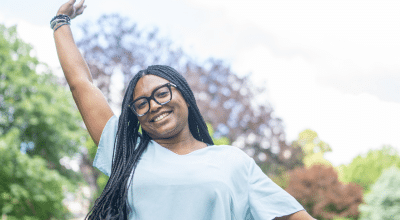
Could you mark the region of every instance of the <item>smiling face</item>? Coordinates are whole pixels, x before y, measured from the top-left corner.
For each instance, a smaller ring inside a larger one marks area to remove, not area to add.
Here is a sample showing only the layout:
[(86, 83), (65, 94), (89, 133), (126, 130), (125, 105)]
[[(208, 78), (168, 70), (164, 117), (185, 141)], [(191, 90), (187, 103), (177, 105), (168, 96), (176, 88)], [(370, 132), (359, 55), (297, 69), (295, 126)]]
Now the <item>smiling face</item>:
[[(149, 135), (153, 140), (162, 139), (166, 139), (174, 137), (178, 135), (190, 135), (190, 132), (188, 122), (188, 107), (186, 102), (180, 92), (175, 88), (171, 86), (172, 96), (171, 101), (166, 104), (161, 106), (153, 100), (150, 101), (150, 109), (144, 116), (138, 117), (138, 119), (142, 127)], [(143, 96), (149, 97), (156, 88), (169, 82), (168, 80), (154, 75), (146, 75), (139, 79), (134, 89), (133, 100)]]

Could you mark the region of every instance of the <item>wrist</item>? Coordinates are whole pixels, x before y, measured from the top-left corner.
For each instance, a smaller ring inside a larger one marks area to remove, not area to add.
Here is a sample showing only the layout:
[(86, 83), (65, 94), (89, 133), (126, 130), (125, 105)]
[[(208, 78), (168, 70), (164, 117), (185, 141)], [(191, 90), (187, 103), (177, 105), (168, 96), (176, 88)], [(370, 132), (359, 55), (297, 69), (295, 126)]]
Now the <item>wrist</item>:
[(70, 20), (71, 20), (69, 16), (64, 14), (58, 14), (52, 19), (51, 19), (50, 23), (50, 27), (55, 31), (60, 27), (64, 25), (70, 25)]

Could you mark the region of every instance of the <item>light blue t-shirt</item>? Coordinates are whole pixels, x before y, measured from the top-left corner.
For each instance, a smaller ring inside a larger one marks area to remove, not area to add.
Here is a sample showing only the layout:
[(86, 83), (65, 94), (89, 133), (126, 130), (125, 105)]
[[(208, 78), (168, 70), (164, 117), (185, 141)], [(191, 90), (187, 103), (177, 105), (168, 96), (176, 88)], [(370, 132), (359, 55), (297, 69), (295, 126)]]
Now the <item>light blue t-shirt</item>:
[[(294, 213), (304, 209), (294, 198), (267, 177), (253, 159), (237, 147), (216, 145), (210, 146), (197, 150), (185, 155), (179, 155), (153, 141), (151, 141), (138, 162), (128, 194), (128, 201), (132, 209), (129, 219), (134, 220), (259, 220), (269, 220)], [(102, 133), (93, 165), (110, 177), (114, 142), (118, 126), (118, 118), (114, 115), (108, 121)]]

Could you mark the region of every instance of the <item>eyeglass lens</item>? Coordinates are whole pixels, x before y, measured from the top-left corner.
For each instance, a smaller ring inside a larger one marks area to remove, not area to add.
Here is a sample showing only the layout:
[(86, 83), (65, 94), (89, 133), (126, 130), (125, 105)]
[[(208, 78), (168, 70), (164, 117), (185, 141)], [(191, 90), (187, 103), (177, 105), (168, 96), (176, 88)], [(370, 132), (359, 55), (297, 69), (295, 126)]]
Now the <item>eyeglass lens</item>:
[[(171, 94), (171, 92), (168, 86), (167, 85), (157, 89), (153, 94), (153, 97), (150, 97), (150, 99), (153, 98), (158, 104), (162, 105), (170, 101), (172, 97)], [(150, 107), (149, 102), (147, 98), (143, 97), (143, 98), (137, 100), (133, 103), (133, 107), (136, 112), (138, 115), (142, 115), (146, 114)]]

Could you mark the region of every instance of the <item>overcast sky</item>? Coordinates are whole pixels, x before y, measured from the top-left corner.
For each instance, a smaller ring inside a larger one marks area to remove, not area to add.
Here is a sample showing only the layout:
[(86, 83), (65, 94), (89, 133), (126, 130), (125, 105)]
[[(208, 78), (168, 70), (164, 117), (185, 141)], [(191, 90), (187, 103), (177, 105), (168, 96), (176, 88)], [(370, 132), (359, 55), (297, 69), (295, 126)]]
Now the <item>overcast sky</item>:
[[(320, 138), (331, 146), (334, 151), (325, 156), (335, 165), (349, 163), (356, 155), (390, 144), (400, 150), (400, 1), (371, 0), (363, 1), (340, 0), (330, 1), (302, 1), (230, 0), (223, 1), (213, 0), (148, 0), (144, 1), (130, 0), (98, 1), (86, 0), (88, 7), (83, 15), (72, 21), (72, 28), (76, 30), (77, 24), (90, 20), (95, 21), (101, 14), (117, 12), (128, 17), (142, 28), (158, 27), (164, 37), (168, 37), (190, 54), (200, 60), (210, 57), (225, 59), (239, 76), (252, 72), (255, 84), (264, 83), (268, 91), (267, 100), (273, 104), (276, 116), (283, 118), (288, 142), (295, 140), (300, 132), (308, 128), (317, 132)], [(33, 0), (29, 1), (15, 0), (0, 3), (0, 22), (8, 25), (17, 24), (20, 37), (33, 45), (40, 60), (49, 64), (56, 72), (60, 70), (49, 22), (64, 1), (58, 0)]]

